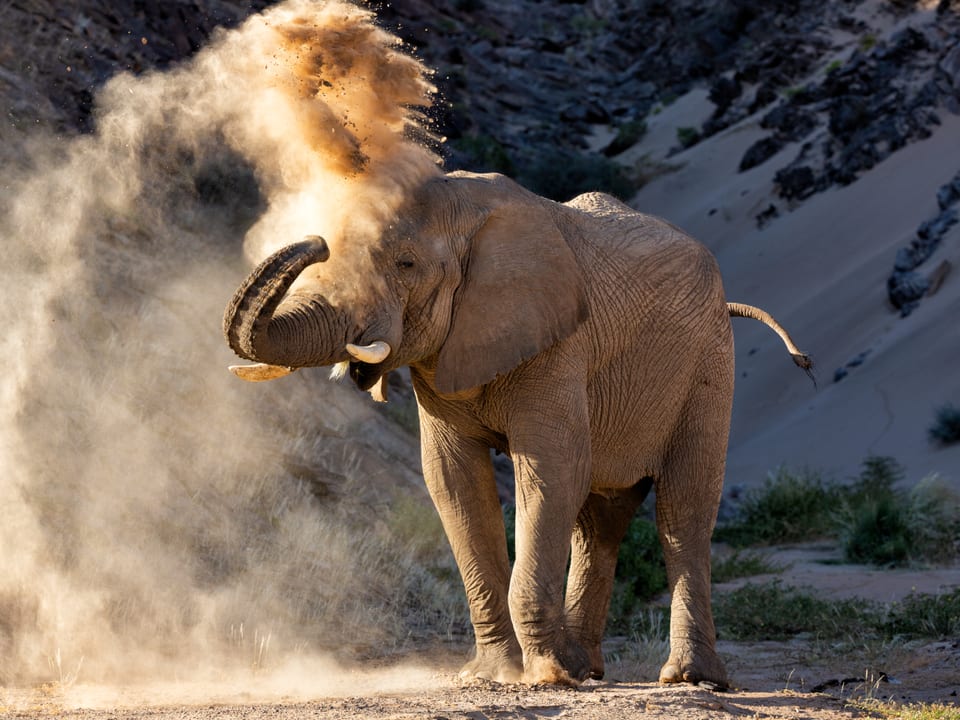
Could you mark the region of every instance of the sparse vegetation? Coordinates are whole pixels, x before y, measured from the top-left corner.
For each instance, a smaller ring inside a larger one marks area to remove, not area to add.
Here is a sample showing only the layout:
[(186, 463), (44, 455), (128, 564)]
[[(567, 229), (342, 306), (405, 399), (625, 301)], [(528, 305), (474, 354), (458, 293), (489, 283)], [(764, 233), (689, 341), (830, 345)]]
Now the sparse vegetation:
[(949, 445), (960, 441), (960, 408), (952, 404), (947, 404), (937, 409), (934, 422), (928, 429), (928, 435), (931, 441), (943, 445)]
[(667, 589), (667, 580), (662, 551), (655, 524), (639, 515), (631, 523), (619, 550), (613, 593), (607, 626), (622, 631), (628, 627), (635, 631), (638, 622), (637, 615), (647, 611), (647, 602)]
[(422, 637), (461, 638), (469, 634), (469, 614), (459, 575), (439, 518), (433, 507), (419, 499), (399, 495), (386, 519), (389, 524), (389, 532), (385, 534), (384, 547), (376, 548), (383, 560), (384, 575), (394, 574), (404, 579), (396, 584), (397, 591), (389, 605), (406, 629)]
[(960, 587), (951, 592), (933, 595), (913, 593), (902, 601), (891, 604), (884, 622), (885, 633), (891, 637), (920, 638), (954, 638), (960, 635)]
[(612, 157), (621, 153), (637, 144), (643, 137), (646, 133), (648, 127), (644, 119), (638, 119), (625, 122), (617, 127), (617, 135), (603, 151), (604, 155), (608, 157)]
[(809, 88), (806, 84), (801, 86), (793, 86), (786, 88), (781, 92), (786, 99), (796, 99), (807, 93)]
[(476, 32), (479, 38), (486, 40), (495, 45), (500, 45), (502, 42), (499, 31), (494, 28), (485, 25), (481, 25), (476, 28)]
[(780, 572), (785, 568), (772, 562), (769, 557), (758, 553), (736, 551), (722, 558), (714, 558), (712, 565), (712, 582), (717, 583), (727, 582), (735, 579)]
[(793, 587), (776, 580), (763, 584), (751, 584), (714, 598), (715, 620), (721, 637), (742, 641), (785, 640), (800, 635), (827, 638), (856, 638), (859, 643), (869, 639), (892, 640), (939, 639), (956, 636), (960, 631), (960, 589), (940, 594), (913, 594), (888, 606), (861, 599), (823, 600), (805, 589)]
[(813, 540), (826, 537), (837, 538), (842, 544), (845, 559), (850, 562), (888, 566), (949, 561), (960, 553), (957, 537), (960, 532), (960, 499), (937, 477), (926, 478), (910, 491), (900, 488), (905, 472), (891, 457), (870, 457), (864, 461), (861, 473), (850, 485), (825, 482), (816, 474), (808, 472), (797, 474), (781, 469), (758, 490), (748, 494), (734, 520), (718, 527), (714, 538), (738, 547)]
[(604, 660), (608, 676), (613, 677), (656, 677), (662, 664), (669, 654), (669, 613), (666, 607), (651, 607), (634, 615), (628, 634), (615, 644), (613, 649), (605, 652)]
[(837, 523), (844, 549), (845, 557), (854, 562), (893, 565), (906, 564), (910, 553), (911, 529), (902, 501), (901, 493), (894, 491), (893, 485), (903, 479), (903, 469), (890, 458), (868, 458), (857, 481), (847, 489), (842, 498)]
[(677, 139), (681, 146), (686, 149), (697, 143), (701, 138), (700, 132), (696, 128), (685, 126), (676, 129)]
[(623, 200), (629, 199), (636, 190), (636, 185), (623, 166), (603, 156), (551, 150), (536, 157), (524, 168), (519, 170), (518, 181), (536, 193), (557, 201), (566, 201), (584, 192), (597, 191), (609, 193)]
[(415, 397), (411, 394), (397, 397), (391, 396), (388, 402), (382, 405), (382, 412), (402, 429), (415, 437), (419, 437), (419, 409)]
[(783, 584), (778, 580), (761, 585), (751, 584), (714, 598), (714, 612), (719, 634), (722, 638), (742, 641), (783, 640), (802, 634), (821, 635), (836, 637), (855, 632), (858, 628), (875, 623), (878, 612), (873, 605), (863, 600), (828, 601), (820, 599), (805, 591)]
[[(960, 533), (960, 500), (937, 478), (927, 478), (909, 492), (895, 487), (904, 477), (903, 469), (890, 457), (869, 457), (855, 481), (846, 486), (825, 482), (814, 472), (792, 473), (782, 469), (772, 475), (761, 489), (747, 495), (736, 520), (717, 529), (717, 537), (738, 547), (833, 537), (843, 543), (847, 561), (885, 565), (946, 560), (957, 556)], [(714, 598), (718, 629), (728, 639), (748, 641), (785, 639), (808, 633), (816, 637), (864, 637), (879, 640), (946, 637), (960, 633), (960, 590), (940, 595), (913, 595), (888, 607), (861, 600), (826, 601), (775, 580), (765, 584), (751, 584)], [(662, 617), (666, 628), (668, 608), (649, 606), (649, 601), (667, 589), (662, 552), (654, 523), (641, 515), (634, 519), (621, 546), (608, 622), (609, 632), (646, 637), (651, 632), (650, 617)], [(762, 553), (739, 550), (713, 561), (713, 578), (716, 582), (783, 571)], [(514, 508), (505, 508), (511, 554)]]
[(506, 148), (494, 137), (484, 134), (475, 134), (473, 135), (464, 135), (451, 143), (456, 150), (465, 155), (471, 168), (478, 172), (499, 172), (511, 176), (515, 170), (513, 162)]
[(835, 521), (846, 559), (851, 562), (896, 566), (925, 562), (945, 562), (958, 555), (957, 539), (960, 528), (960, 499), (943, 483), (935, 477), (925, 479), (909, 492), (896, 486), (904, 477), (904, 471), (892, 458), (875, 457), (866, 459), (860, 477), (843, 492), (840, 505)]
[(810, 540), (830, 535), (833, 530), (831, 514), (836, 507), (839, 492), (837, 487), (823, 481), (818, 474), (808, 470), (798, 473), (781, 468), (769, 476), (761, 488), (748, 492), (738, 511), (736, 519), (717, 527), (715, 539), (738, 547)]
[(958, 720), (960, 716), (960, 710), (957, 706), (939, 703), (929, 703), (903, 704), (879, 701), (873, 698), (854, 703), (855, 706), (884, 718), (892, 720)]

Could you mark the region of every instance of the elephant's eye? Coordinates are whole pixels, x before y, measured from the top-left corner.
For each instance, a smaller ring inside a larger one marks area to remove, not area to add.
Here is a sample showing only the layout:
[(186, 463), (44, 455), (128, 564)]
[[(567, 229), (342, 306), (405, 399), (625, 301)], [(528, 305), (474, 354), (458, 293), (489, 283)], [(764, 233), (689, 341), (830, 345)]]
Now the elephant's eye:
[(405, 254), (399, 256), (396, 262), (398, 269), (405, 271), (413, 269), (416, 265), (416, 261), (412, 254)]

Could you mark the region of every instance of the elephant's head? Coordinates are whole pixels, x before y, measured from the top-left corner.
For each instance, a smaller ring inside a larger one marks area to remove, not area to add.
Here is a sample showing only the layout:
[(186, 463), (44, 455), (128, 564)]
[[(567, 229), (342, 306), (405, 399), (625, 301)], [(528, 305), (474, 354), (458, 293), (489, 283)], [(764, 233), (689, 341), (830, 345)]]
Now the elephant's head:
[(361, 389), (376, 387), (388, 371), (405, 364), (428, 363), (435, 371), (435, 386), (444, 394), (481, 386), (568, 335), (587, 317), (585, 289), (578, 261), (565, 237), (576, 229), (572, 211), (533, 195), (502, 176), (457, 173), (428, 180), (413, 193), (393, 222), (375, 237), (345, 237), (332, 255), (323, 239), (314, 236), (280, 250), (259, 266), (236, 292), (225, 313), (224, 330), (229, 346), (240, 356), (261, 364), (234, 369), (242, 377), (255, 380), (275, 378), (299, 367), (333, 365), (346, 369)]

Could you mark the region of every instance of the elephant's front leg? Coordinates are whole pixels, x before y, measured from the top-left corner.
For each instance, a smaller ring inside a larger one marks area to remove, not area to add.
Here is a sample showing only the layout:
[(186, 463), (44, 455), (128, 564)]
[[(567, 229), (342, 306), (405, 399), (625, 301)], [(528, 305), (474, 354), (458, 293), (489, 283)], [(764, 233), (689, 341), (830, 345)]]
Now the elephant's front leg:
[(517, 523), (516, 540), (516, 559), (510, 584), (509, 603), (513, 625), (523, 652), (524, 682), (533, 683), (574, 684), (588, 678), (591, 660), (567, 624), (563, 604), (566, 567), (574, 523), (589, 491), (590, 459), (589, 434), (585, 403), (568, 403), (561, 412), (531, 414), (513, 424), (509, 438), (516, 474)]
[(421, 412), (421, 440), (424, 477), (431, 496), (439, 514), (459, 568), (467, 596), (476, 643), (475, 657), (461, 669), (461, 676), (505, 682), (518, 682), (522, 675), (521, 651), (512, 627), (507, 600), (510, 571), (503, 519), (487, 445), (478, 441), (462, 437), (447, 424)]

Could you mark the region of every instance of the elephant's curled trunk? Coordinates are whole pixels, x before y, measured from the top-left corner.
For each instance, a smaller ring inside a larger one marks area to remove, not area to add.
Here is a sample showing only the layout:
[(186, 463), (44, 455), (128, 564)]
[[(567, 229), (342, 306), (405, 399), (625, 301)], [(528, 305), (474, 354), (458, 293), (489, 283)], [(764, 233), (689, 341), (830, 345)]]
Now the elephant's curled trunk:
[(240, 356), (250, 360), (277, 365), (292, 365), (292, 356), (299, 354), (270, 338), (269, 328), (275, 313), (290, 286), (305, 268), (312, 264), (326, 261), (329, 256), (329, 250), (324, 239), (318, 236), (309, 236), (302, 241), (286, 246), (269, 257), (256, 268), (238, 289), (225, 310), (223, 325), (224, 335), (230, 347)]

